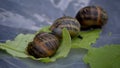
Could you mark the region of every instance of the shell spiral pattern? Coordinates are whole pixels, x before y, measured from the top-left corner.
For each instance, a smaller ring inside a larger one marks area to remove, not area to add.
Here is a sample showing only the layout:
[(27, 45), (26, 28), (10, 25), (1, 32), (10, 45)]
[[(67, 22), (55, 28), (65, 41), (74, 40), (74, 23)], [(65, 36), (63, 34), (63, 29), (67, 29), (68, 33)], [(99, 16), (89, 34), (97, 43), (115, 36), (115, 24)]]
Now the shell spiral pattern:
[(43, 32), (38, 34), (34, 37), (33, 41), (28, 44), (27, 50), (28, 54), (34, 56), (36, 58), (42, 58), (52, 56), (54, 53), (55, 55), (55, 53), (58, 48), (60, 44), (58, 38), (57, 38), (53, 35), (49, 33)]
[[(58, 35), (61, 35), (61, 30), (64, 28), (66, 28), (69, 32), (72, 38), (73, 37), (75, 36), (79, 33), (80, 29), (80, 25), (78, 21), (74, 18), (68, 16), (64, 16), (60, 18), (59, 18), (56, 20), (54, 22), (50, 28), (50, 29), (54, 34), (55, 30), (54, 32), (55, 29), (60, 29), (55, 33), (60, 33)], [(61, 37), (62, 36), (60, 36), (60, 37)]]
[(79, 22), (81, 24), (81, 28), (84, 28), (82, 29), (87, 28), (95, 28), (93, 27), (97, 28), (101, 28), (104, 24), (106, 24), (108, 17), (108, 16), (105, 10), (104, 11), (101, 7), (97, 6), (87, 6), (79, 10), (77, 14), (76, 13), (76, 18)]

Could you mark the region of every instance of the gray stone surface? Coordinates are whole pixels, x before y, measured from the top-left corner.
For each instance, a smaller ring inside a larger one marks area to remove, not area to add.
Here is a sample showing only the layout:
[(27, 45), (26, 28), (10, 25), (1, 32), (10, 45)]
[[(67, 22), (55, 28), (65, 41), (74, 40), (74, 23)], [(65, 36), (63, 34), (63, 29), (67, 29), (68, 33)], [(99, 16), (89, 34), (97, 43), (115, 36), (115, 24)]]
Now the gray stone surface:
[[(89, 5), (98, 5), (104, 8), (107, 12), (109, 17), (108, 22), (103, 28), (99, 38), (96, 43), (97, 44), (93, 44), (94, 47), (99, 47), (103, 46), (107, 44), (120, 44), (120, 13), (119, 15), (120, 9), (120, 0), (115, 0), (117, 1), (111, 0), (0, 0), (0, 42), (4, 42), (5, 40), (12, 39), (16, 38), (14, 37), (20, 33), (33, 33), (38, 30), (42, 27), (52, 24), (52, 23), (55, 19), (60, 17), (64, 15), (66, 15), (74, 17), (78, 10), (83, 7)], [(82, 59), (83, 57), (87, 52), (87, 50), (83, 49), (72, 49), (68, 57), (60, 59), (55, 62), (46, 64), (38, 61), (36, 61), (29, 59), (22, 59), (13, 57), (8, 54), (4, 51), (1, 51), (0, 49), (0, 68), (40, 68), (90, 68), (89, 65), (85, 64)], [(111, 36), (108, 35), (111, 34)]]

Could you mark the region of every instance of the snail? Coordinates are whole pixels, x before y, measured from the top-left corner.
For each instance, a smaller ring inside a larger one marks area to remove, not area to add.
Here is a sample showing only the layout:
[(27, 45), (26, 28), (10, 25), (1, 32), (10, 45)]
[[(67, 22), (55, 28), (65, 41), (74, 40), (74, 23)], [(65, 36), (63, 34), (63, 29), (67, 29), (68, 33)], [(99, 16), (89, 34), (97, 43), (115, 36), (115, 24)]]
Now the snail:
[(78, 13), (77, 13), (75, 18), (78, 20), (81, 25), (81, 28), (82, 30), (92, 28), (100, 28), (104, 25), (105, 25), (108, 19), (108, 16), (105, 10), (102, 8), (98, 6), (87, 6), (83, 8), (78, 11)]
[(41, 32), (39, 33), (34, 37), (33, 41), (28, 44), (27, 49), (27, 53), (30, 55), (34, 56), (36, 58), (40, 58), (49, 57), (53, 56), (56, 52), (56, 51), (58, 48), (60, 44), (59, 41), (59, 39), (55, 36), (49, 33), (45, 32)]
[(55, 20), (54, 22), (49, 29), (53, 32), (51, 33), (53, 33), (60, 38), (62, 37), (62, 29), (65, 28), (69, 31), (71, 37), (74, 37), (78, 35), (80, 31), (80, 25), (78, 21), (76, 19), (69, 16), (64, 16), (62, 17), (61, 17)]

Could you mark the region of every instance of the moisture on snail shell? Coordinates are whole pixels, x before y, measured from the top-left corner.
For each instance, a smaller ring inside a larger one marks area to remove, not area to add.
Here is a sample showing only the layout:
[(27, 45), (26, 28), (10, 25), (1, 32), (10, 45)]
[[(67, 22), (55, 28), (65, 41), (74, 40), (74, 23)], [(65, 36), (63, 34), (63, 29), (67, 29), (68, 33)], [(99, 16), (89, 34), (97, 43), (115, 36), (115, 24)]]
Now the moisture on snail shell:
[(101, 7), (97, 6), (87, 6), (79, 10), (77, 14), (76, 13), (76, 18), (79, 22), (81, 25), (81, 29), (85, 29), (94, 28), (100, 28), (105, 24), (106, 24), (108, 17), (107, 12), (106, 14), (105, 9), (104, 11)]
[(34, 38), (33, 41), (28, 44), (27, 51), (28, 54), (34, 56), (36, 58), (40, 58), (49, 57), (53, 55), (54, 55), (60, 44), (58, 38), (53, 35), (49, 33), (44, 32), (40, 32), (42, 33), (38, 33)]
[(80, 30), (80, 25), (78, 21), (76, 19), (69, 16), (65, 16), (61, 17), (54, 21), (54, 22), (50, 28), (50, 29), (53, 33), (59, 37), (62, 37), (62, 29), (65, 28), (69, 31), (71, 37), (77, 36), (79, 34)]

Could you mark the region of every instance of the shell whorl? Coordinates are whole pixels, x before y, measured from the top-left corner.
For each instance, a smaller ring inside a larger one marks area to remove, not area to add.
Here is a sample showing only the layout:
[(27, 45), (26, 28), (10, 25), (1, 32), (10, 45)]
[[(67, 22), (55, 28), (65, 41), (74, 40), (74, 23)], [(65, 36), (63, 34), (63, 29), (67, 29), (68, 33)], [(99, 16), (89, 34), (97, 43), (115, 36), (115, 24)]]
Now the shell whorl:
[(108, 17), (106, 11), (105, 13), (105, 9), (104, 11), (101, 7), (97, 6), (89, 6), (85, 7), (79, 10), (76, 16), (76, 19), (80, 22), (81, 26), (81, 28), (91, 27), (92, 26), (96, 26), (100, 27), (104, 25), (105, 24), (106, 24)]
[(64, 29), (62, 28), (66, 28), (69, 32), (72, 38), (73, 37), (75, 36), (79, 33), (80, 29), (80, 25), (78, 21), (74, 18), (68, 16), (64, 16), (64, 17), (59, 18), (56, 20), (55, 20), (53, 24), (50, 28), (51, 32), (52, 31), (57, 28)]
[(47, 33), (43, 32), (45, 33), (39, 33), (34, 37), (33, 41), (29, 43), (27, 48), (28, 54), (32, 55), (37, 58), (49, 57), (50, 56), (54, 55), (54, 54), (58, 48), (60, 44), (58, 38), (57, 39), (54, 35)]

